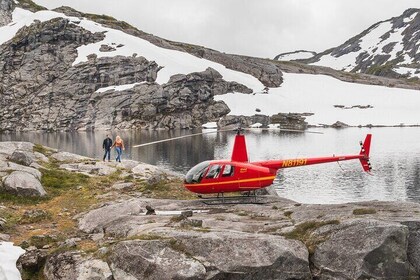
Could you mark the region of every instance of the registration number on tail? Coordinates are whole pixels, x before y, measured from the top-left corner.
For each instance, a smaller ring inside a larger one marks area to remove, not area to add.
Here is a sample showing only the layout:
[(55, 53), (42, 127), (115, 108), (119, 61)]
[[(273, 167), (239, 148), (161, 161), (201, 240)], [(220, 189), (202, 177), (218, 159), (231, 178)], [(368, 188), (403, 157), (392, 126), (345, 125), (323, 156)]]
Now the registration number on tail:
[(291, 160), (287, 160), (283, 161), (282, 166), (283, 167), (290, 167), (306, 165), (307, 161), (307, 159), (293, 159)]

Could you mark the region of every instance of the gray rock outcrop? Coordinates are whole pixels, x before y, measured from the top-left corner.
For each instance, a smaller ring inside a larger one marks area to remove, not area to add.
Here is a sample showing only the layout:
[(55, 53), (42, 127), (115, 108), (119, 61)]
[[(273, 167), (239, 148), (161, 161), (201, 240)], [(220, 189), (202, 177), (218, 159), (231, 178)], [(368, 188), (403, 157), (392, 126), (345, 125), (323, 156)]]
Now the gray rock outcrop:
[(44, 275), (47, 280), (71, 280), (75, 279), (84, 280), (89, 280), (100, 279), (109, 280), (113, 279), (111, 271), (106, 262), (98, 259), (91, 259), (83, 257), (79, 251), (69, 251), (67, 252), (57, 253), (48, 257), (44, 269)]
[(33, 151), (34, 147), (34, 144), (27, 142), (0, 142), (0, 191), (22, 196), (45, 196), (46, 194), (45, 190), (40, 182), (42, 174), (37, 168), (39, 167), (37, 160), (42, 160), (45, 156), (36, 155)]
[(62, 161), (66, 162), (66, 161), (75, 163), (76, 162), (91, 160), (91, 158), (90, 158), (76, 154), (71, 153), (62, 151), (60, 152), (58, 152), (51, 155), (51, 157), (58, 161)]
[(309, 267), (307, 250), (301, 243), (291, 240), (287, 240), (282, 237), (237, 233), (214, 233), (194, 234), (168, 233), (171, 239), (130, 241), (121, 242), (111, 249), (110, 259), (112, 271), (123, 271), (127, 275), (132, 275), (138, 279), (148, 278), (153, 279), (265, 279), (311, 279)]
[(14, 8), (14, 4), (12, 0), (0, 0), (0, 27), (6, 25), (11, 22), (12, 18), (12, 12)]
[(116, 280), (121, 279), (128, 279), (128, 275), (134, 279), (203, 279), (206, 273), (206, 269), (200, 262), (193, 258), (187, 256), (178, 250), (171, 248), (169, 240), (155, 240), (151, 241), (128, 241), (119, 243), (112, 249), (110, 258), (111, 268), (114, 272), (114, 277)]
[(44, 264), (48, 254), (48, 250), (38, 249), (34, 248), (30, 248), (22, 255), (19, 258), (16, 265), (21, 274), (23, 273), (32, 274), (36, 273), (42, 268)]
[(218, 122), (218, 127), (238, 127), (239, 125), (242, 127), (250, 127), (252, 124), (259, 123), (263, 126), (260, 127), (266, 128), (271, 124), (276, 124), (280, 126), (280, 128), (287, 129), (291, 129), (302, 130), (306, 129), (308, 124), (305, 120), (307, 116), (312, 115), (309, 113), (305, 113), (301, 114), (297, 113), (279, 113), (275, 115), (269, 116), (258, 114), (251, 116), (239, 116), (229, 115), (221, 118)]
[(19, 150), (25, 151), (28, 152), (32, 152), (33, 150), (34, 144), (29, 142), (25, 142), (7, 141), (3, 141), (5, 142), (0, 142), (0, 156), (6, 157), (10, 157), (13, 153), (14, 151)]
[(409, 262), (412, 264), (418, 275), (420, 275), (420, 222), (418, 221), (409, 221), (401, 223), (408, 227), (409, 233), (408, 239), (407, 241), (408, 243), (407, 254)]
[(375, 220), (356, 220), (343, 223), (330, 234), (328, 239), (317, 247), (312, 258), (315, 274), (320, 279), (359, 279), (363, 278), (376, 279), (415, 279), (417, 274), (408, 259), (407, 251), (408, 241), (408, 228), (400, 224), (396, 223), (383, 222)]
[(37, 178), (31, 174), (26, 172), (18, 171), (14, 171), (9, 175), (3, 178), (3, 185), (1, 189), (2, 191), (14, 194), (21, 196), (45, 196), (46, 192)]
[(35, 161), (35, 156), (33, 152), (26, 151), (20, 150), (15, 150), (12, 154), (9, 159), (14, 162), (22, 165), (29, 166)]

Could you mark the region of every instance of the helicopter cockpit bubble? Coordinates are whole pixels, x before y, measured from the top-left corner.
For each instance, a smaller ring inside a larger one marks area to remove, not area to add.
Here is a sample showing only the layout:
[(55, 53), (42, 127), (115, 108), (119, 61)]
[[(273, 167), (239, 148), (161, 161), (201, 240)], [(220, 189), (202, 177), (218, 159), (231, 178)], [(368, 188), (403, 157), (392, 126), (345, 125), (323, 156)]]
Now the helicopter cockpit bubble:
[(211, 162), (212, 161), (205, 161), (200, 163), (195, 166), (190, 170), (188, 172), (185, 177), (185, 183), (189, 184), (194, 183), (199, 183), (201, 180), (204, 174)]

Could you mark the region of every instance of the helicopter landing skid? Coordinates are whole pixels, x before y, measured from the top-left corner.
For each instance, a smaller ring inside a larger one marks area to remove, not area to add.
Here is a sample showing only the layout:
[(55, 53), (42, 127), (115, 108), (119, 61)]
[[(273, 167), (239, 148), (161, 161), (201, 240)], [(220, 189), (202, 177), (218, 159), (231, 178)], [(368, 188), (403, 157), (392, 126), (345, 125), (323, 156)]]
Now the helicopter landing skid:
[(199, 197), (204, 204), (208, 205), (229, 204), (265, 204), (266, 202), (260, 200), (254, 191), (253, 193), (248, 192), (244, 195), (236, 196), (229, 196), (225, 197), (223, 193), (218, 193), (216, 197), (205, 197), (199, 196)]

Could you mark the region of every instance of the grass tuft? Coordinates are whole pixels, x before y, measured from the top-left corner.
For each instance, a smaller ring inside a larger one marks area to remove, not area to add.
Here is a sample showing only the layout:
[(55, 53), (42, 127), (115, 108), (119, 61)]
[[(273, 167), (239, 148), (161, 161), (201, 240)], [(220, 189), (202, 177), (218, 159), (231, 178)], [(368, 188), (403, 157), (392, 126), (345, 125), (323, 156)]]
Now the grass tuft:
[(316, 245), (325, 241), (328, 237), (323, 236), (315, 237), (311, 234), (317, 229), (327, 225), (336, 225), (340, 223), (338, 220), (329, 220), (327, 221), (308, 221), (297, 225), (293, 231), (284, 234), (283, 236), (289, 239), (293, 239), (298, 240), (304, 243), (308, 249), (309, 253), (312, 254), (314, 253)]
[(291, 219), (291, 215), (293, 214), (293, 211), (285, 211), (284, 214), (284, 216), (290, 219)]
[(353, 215), (364, 215), (371, 214), (375, 214), (378, 212), (375, 209), (371, 208), (358, 208), (353, 210)]

